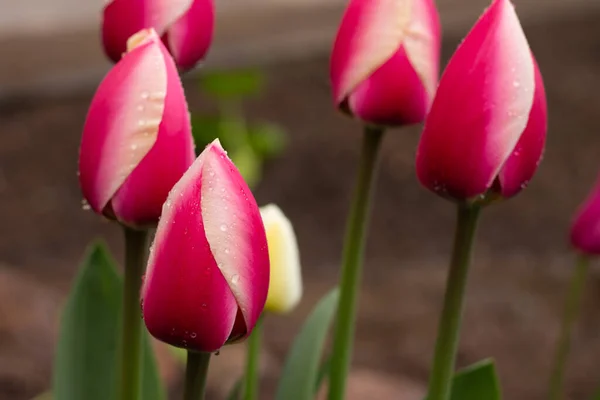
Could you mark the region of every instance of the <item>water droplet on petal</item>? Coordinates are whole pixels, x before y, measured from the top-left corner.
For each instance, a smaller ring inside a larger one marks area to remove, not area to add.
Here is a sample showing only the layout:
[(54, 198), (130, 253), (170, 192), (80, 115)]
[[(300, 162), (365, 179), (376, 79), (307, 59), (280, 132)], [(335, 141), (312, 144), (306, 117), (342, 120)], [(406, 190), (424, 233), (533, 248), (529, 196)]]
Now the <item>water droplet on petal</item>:
[(91, 207), (87, 201), (88, 200), (83, 199), (81, 202), (82, 205), (82, 209), (86, 211), (87, 211), (91, 209)]
[(231, 281), (233, 285), (234, 283), (234, 285), (238, 283), (240, 279), (240, 276), (238, 274), (234, 274), (236, 275), (233, 275)]
[(149, 92), (145, 91), (141, 93), (141, 98), (144, 99), (148, 99), (150, 95)]
[(191, 338), (194, 339), (198, 336), (197, 335), (195, 332), (192, 332), (190, 335)]
[(220, 230), (224, 232), (228, 231), (227, 230), (227, 226), (226, 224), (222, 224), (220, 227)]

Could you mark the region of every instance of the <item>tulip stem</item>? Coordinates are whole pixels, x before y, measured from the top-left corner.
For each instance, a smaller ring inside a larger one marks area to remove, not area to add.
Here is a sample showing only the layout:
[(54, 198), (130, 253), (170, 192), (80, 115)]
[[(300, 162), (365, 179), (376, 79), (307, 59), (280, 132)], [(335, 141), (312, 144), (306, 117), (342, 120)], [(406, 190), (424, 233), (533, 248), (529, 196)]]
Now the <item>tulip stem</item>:
[(375, 175), (384, 129), (380, 127), (367, 126), (364, 131), (361, 155), (358, 167), (357, 181), (350, 211), (348, 217), (343, 251), (342, 266), (340, 282), (340, 295), (335, 325), (329, 382), (328, 400), (341, 400), (345, 398), (346, 383), (351, 361), (355, 327), (357, 299), (364, 255), (365, 239), (369, 213), (373, 179)]
[(450, 398), (459, 340), (464, 300), (471, 256), (478, 218), (480, 211), (480, 206), (474, 205), (459, 204), (453, 249), (442, 311), (439, 323), (438, 333), (429, 385), (428, 400), (446, 400)]
[(565, 371), (572, 338), (572, 332), (580, 310), (586, 279), (588, 274), (589, 266), (589, 258), (583, 254), (578, 257), (576, 269), (573, 273), (568, 291), (564, 309), (559, 338), (557, 344), (553, 367), (551, 375), (549, 390), (549, 400), (560, 400), (563, 396), (563, 388)]
[(246, 368), (244, 390), (244, 400), (257, 400), (259, 391), (259, 365), (262, 334), (262, 321), (263, 317), (261, 316), (258, 320), (248, 340)]
[(142, 319), (140, 313), (140, 291), (145, 265), (148, 234), (146, 230), (135, 230), (125, 226), (125, 255), (122, 332), (120, 370), (120, 400), (141, 400), (141, 365), (143, 349), (142, 344)]
[(184, 400), (200, 400), (204, 399), (208, 369), (210, 360), (211, 353), (187, 351), (187, 360), (184, 389)]

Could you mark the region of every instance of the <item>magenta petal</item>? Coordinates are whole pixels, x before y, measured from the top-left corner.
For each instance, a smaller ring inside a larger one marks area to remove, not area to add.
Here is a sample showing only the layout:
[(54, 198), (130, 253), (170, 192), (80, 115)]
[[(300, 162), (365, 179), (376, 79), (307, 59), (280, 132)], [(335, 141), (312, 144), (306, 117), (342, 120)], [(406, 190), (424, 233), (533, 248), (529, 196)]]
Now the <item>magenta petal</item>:
[(600, 255), (600, 179), (592, 192), (578, 211), (571, 228), (570, 236), (570, 240), (573, 246), (580, 251), (586, 254), (595, 255)]
[(258, 207), (251, 192), (238, 171), (233, 165), (220, 145), (213, 144), (206, 148), (205, 166), (207, 174), (204, 178), (205, 185), (202, 192), (204, 206), (202, 211), (207, 238), (214, 256), (238, 303), (246, 325), (246, 335), (250, 333), (262, 311), (267, 297), (270, 273), (269, 268), (269, 258), (265, 231)]
[(165, 36), (165, 42), (180, 69), (186, 70), (195, 66), (198, 62), (204, 58), (211, 44), (214, 30), (214, 9), (213, 0), (194, 0), (191, 6), (185, 14), (170, 26)]
[(215, 351), (222, 347), (230, 336), (238, 310), (238, 306), (226, 280), (218, 267), (205, 234), (205, 225), (201, 213), (204, 168), (202, 155), (196, 161), (173, 190), (165, 204), (148, 263), (147, 273), (142, 291), (144, 320), (149, 332), (158, 339), (173, 345), (206, 352)]
[(411, 2), (407, 1), (389, 0), (374, 1), (368, 0), (351, 0), (344, 14), (334, 45), (331, 58), (330, 73), (335, 103), (339, 106), (355, 88), (372, 73), (380, 67), (395, 54), (401, 45), (411, 18)]
[[(162, 206), (170, 190), (193, 162), (195, 157), (194, 145), (189, 114), (184, 92), (175, 64), (164, 46), (158, 42), (163, 57), (162, 62), (166, 71), (167, 81), (166, 91), (148, 92), (148, 97), (146, 103), (140, 98), (140, 104), (145, 104), (144, 107), (163, 107), (165, 111), (159, 126), (158, 134), (155, 144), (129, 176), (112, 199), (112, 211), (119, 220), (127, 224), (140, 226), (156, 223), (160, 216)], [(150, 125), (151, 121), (146, 120), (145, 125)]]
[(441, 79), (435, 99), (427, 119), (417, 154), (417, 174), (423, 185), (442, 195), (459, 199), (467, 199), (486, 193), (515, 147), (527, 124), (532, 107), (535, 87), (535, 70), (529, 47), (510, 0), (495, 0), (469, 33), (450, 61)]
[(429, 108), (430, 98), (420, 78), (408, 59), (403, 46), (388, 61), (368, 78), (360, 83), (348, 98), (348, 105), (351, 113), (363, 120), (382, 125), (401, 125), (422, 122)]
[(154, 28), (161, 37), (169, 25), (178, 19), (190, 6), (192, 0), (113, 0), (104, 7), (102, 30), (102, 38), (105, 51), (108, 57), (115, 62), (119, 61), (126, 49), (127, 40), (134, 34), (143, 29)]
[[(167, 73), (160, 40), (155, 33), (148, 40), (128, 53), (107, 75), (101, 83), (90, 105), (83, 132), (79, 160), (79, 178), (84, 197), (96, 212), (102, 213), (113, 196), (154, 145), (157, 139), (158, 127), (163, 115), (164, 105), (162, 101), (152, 105), (144, 96), (150, 97), (150, 93), (164, 93), (167, 89)], [(144, 121), (144, 125), (140, 125), (140, 121)]]
[(523, 189), (532, 178), (541, 160), (543, 153), (546, 139), (547, 125), (547, 107), (544, 86), (542, 77), (538, 67), (534, 59), (535, 67), (535, 95), (527, 126), (513, 152), (504, 165), (499, 175), (500, 188), (502, 196), (507, 198), (515, 195)]

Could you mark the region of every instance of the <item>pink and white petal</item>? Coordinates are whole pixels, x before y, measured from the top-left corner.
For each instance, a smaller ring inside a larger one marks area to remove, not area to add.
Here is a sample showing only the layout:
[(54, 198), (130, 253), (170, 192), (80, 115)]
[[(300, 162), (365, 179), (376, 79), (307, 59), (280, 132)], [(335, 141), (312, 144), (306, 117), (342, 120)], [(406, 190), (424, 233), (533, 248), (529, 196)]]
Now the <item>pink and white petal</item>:
[(332, 83), (334, 100), (339, 106), (355, 88), (394, 55), (402, 43), (411, 19), (412, 5), (413, 0), (382, 0), (378, 1), (364, 0), (351, 0), (344, 14), (333, 48), (330, 69), (330, 78)]
[(362, 120), (381, 125), (403, 125), (421, 122), (426, 116), (430, 101), (428, 94), (420, 78), (407, 57), (403, 46), (392, 57), (368, 78), (360, 83), (348, 98), (348, 105), (351, 112)]
[(119, 61), (126, 50), (126, 44), (129, 37), (142, 29), (153, 28), (162, 36), (170, 24), (180, 18), (190, 6), (193, 0), (112, 0), (104, 7), (102, 29), (102, 38), (105, 51), (109, 58), (115, 62)]
[(547, 124), (547, 106), (543, 80), (537, 64), (534, 58), (535, 72), (535, 90), (533, 106), (529, 115), (528, 124), (512, 154), (504, 165), (499, 175), (500, 188), (502, 196), (507, 198), (515, 195), (523, 189), (533, 177), (542, 158), (546, 140)]
[[(164, 109), (155, 144), (135, 169), (131, 173), (113, 197), (111, 204), (114, 215), (122, 222), (134, 226), (143, 226), (156, 223), (161, 213), (162, 206), (166, 199), (169, 192), (194, 161), (195, 157), (195, 152), (189, 113), (184, 91), (175, 65), (166, 48), (159, 42), (163, 58), (162, 63), (166, 72), (167, 80), (167, 86), (166, 91), (149, 92), (146, 100), (142, 105), (142, 113), (148, 108)], [(153, 123), (149, 121), (144, 126), (149, 126)]]
[(578, 211), (571, 228), (570, 236), (570, 240), (573, 246), (580, 251), (586, 254), (593, 255), (600, 255), (600, 179), (596, 185), (592, 192)]
[(472, 198), (486, 192), (515, 147), (526, 126), (533, 102), (535, 83), (535, 75), (533, 62), (528, 44), (513, 6), (509, 0), (494, 0), (493, 4), (487, 9), (452, 57), (442, 77), (426, 123), (417, 154), (417, 175), (424, 185), (444, 196), (462, 199)]
[(165, 42), (176, 62), (179, 68), (186, 70), (194, 67), (198, 62), (204, 58), (211, 44), (213, 38), (215, 13), (213, 0), (194, 0), (188, 11), (170, 26), (164, 37)]
[(167, 89), (167, 74), (160, 40), (155, 33), (151, 40), (137, 47), (127, 54), (107, 75), (101, 83), (92, 101), (84, 126), (79, 158), (79, 178), (84, 196), (95, 211), (102, 213), (113, 196), (154, 145), (156, 141), (164, 107), (163, 102), (153, 102), (150, 98), (151, 93), (164, 93)]
[(420, 78), (427, 92), (428, 96), (427, 108), (429, 108), (433, 99), (438, 84), (441, 44), (441, 28), (439, 15), (434, 0), (415, 0), (414, 6), (413, 16), (407, 30), (403, 45), (406, 50), (407, 56)]
[(205, 224), (202, 217), (201, 202), (203, 179), (203, 157), (200, 156), (173, 189), (165, 203), (149, 258), (147, 272), (142, 291), (143, 306), (143, 314), (146, 325), (151, 334), (158, 339), (173, 345), (206, 352), (215, 351), (222, 347), (230, 336), (238, 310), (238, 305), (214, 258), (205, 234)]
[(230, 287), (243, 315), (248, 335), (262, 312), (267, 297), (269, 281), (269, 258), (265, 231), (258, 207), (250, 190), (217, 140), (205, 149), (206, 154), (203, 177), (202, 192), (202, 212), (206, 235), (215, 259)]

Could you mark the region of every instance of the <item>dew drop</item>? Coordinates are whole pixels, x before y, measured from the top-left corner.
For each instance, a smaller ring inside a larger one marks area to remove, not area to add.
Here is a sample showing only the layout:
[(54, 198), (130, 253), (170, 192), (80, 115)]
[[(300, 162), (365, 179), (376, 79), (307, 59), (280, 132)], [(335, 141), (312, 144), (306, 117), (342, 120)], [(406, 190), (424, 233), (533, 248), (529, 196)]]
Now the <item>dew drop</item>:
[(240, 279), (240, 276), (238, 274), (234, 274), (236, 275), (233, 275), (231, 281), (233, 285), (234, 283), (234, 285), (238, 283)]
[(145, 91), (141, 93), (141, 98), (144, 99), (148, 99), (150, 95), (149, 92)]
[(138, 147), (137, 144), (133, 144), (130, 146), (131, 150), (135, 150), (133, 151), (137, 150)]
[(146, 125), (146, 121), (144, 120), (138, 120), (138, 125), (140, 126), (144, 126)]
[(141, 112), (142, 111), (144, 111), (145, 107), (142, 105), (138, 105), (137, 108), (137, 110)]
[(226, 224), (222, 224), (220, 227), (220, 229), (222, 232), (226, 232), (227, 230), (227, 226)]
[(514, 87), (517, 88), (520, 86), (520, 82), (518, 81), (514, 81), (513, 84)]
[(190, 335), (191, 338), (194, 339), (198, 336), (197, 335), (195, 332), (192, 332)]
[(231, 253), (230, 252), (230, 249), (229, 248), (225, 248), (224, 252), (227, 254)]
[(90, 210), (91, 208), (91, 207), (88, 202), (84, 199), (81, 201), (82, 207), (82, 209), (86, 211)]

